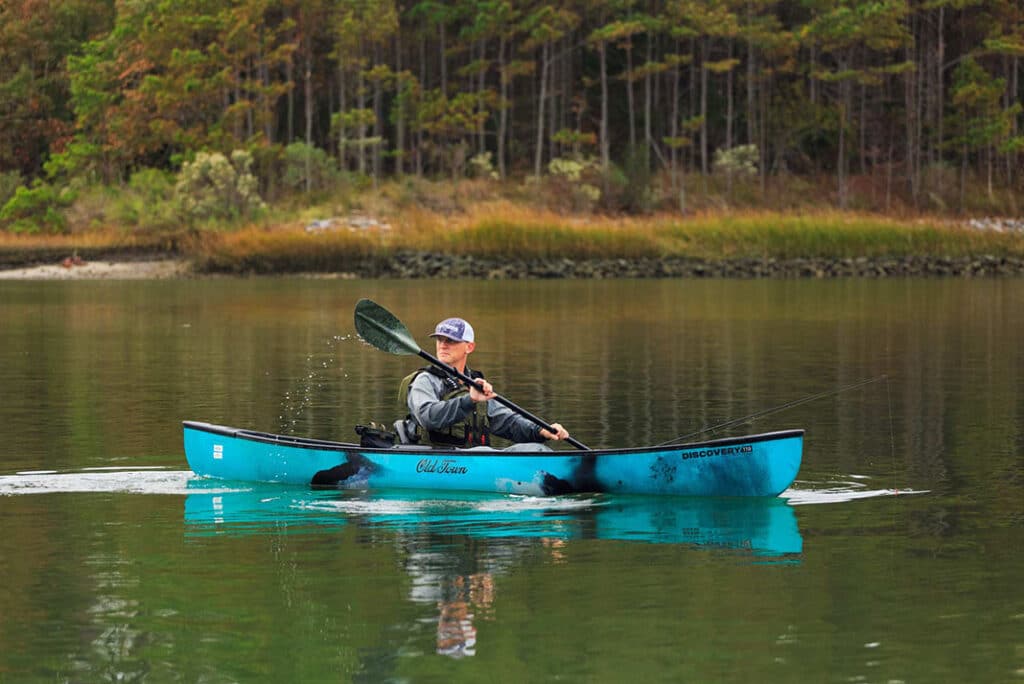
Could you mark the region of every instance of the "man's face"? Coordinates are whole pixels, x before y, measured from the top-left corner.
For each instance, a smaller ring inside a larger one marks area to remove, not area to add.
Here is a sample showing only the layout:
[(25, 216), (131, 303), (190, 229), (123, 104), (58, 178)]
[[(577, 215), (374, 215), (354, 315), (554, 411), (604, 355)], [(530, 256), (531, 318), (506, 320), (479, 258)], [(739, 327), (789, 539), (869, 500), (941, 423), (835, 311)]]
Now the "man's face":
[(450, 365), (461, 368), (465, 363), (467, 357), (474, 347), (474, 343), (457, 341), (443, 336), (435, 337), (436, 344), (437, 358)]

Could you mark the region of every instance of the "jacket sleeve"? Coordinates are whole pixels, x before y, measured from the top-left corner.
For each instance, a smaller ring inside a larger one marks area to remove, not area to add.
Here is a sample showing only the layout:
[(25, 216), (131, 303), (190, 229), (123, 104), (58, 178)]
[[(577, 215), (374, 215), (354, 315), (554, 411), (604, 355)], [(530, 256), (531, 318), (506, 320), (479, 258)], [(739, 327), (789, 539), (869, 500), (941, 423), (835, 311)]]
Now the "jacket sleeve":
[(500, 403), (492, 400), (488, 402), (488, 415), (492, 434), (496, 435), (517, 443), (532, 442), (544, 442), (545, 440), (540, 434), (540, 427), (531, 421), (527, 420)]
[(426, 430), (443, 430), (454, 424), (462, 421), (473, 409), (473, 403), (468, 394), (446, 400), (440, 400), (443, 384), (428, 373), (420, 373), (411, 384), (407, 402), (410, 414)]

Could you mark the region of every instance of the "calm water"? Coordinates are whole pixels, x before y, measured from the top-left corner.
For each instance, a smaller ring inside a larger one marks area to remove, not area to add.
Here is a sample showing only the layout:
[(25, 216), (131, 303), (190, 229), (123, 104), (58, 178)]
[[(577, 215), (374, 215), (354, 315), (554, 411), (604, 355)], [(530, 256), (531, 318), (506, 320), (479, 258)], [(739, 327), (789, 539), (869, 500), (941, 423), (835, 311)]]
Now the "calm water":
[[(0, 577), (0, 682), (457, 681), (1024, 682), (1024, 281), (656, 282), (375, 282), (223, 279), (190, 282), (0, 283)], [(180, 420), (196, 419), (268, 431), (351, 440), (355, 423), (394, 418), (396, 382), (418, 364), (371, 349), (353, 335), (352, 306), (365, 295), (392, 309), (422, 341), (440, 316), (465, 315), (478, 329), (476, 361), (499, 391), (594, 447), (649, 444), (883, 374), (889, 378), (773, 414), (737, 431), (807, 428), (804, 467), (794, 488), (772, 501), (447, 496), (433, 492), (354, 494), (198, 481), (189, 474), (181, 448)]]

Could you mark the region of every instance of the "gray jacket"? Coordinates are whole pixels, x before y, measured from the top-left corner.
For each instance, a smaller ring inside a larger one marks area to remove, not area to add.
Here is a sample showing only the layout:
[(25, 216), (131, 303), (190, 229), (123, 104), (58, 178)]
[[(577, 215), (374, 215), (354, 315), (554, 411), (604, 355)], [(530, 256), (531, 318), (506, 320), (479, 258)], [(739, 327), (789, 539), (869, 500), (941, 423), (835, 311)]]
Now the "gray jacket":
[[(473, 411), (473, 402), (468, 393), (448, 400), (440, 399), (450, 390), (442, 379), (429, 372), (421, 372), (411, 383), (408, 394), (407, 403), (410, 414), (423, 429), (439, 431), (461, 422)], [(492, 400), (487, 402), (487, 413), (492, 434), (516, 442), (544, 442), (539, 426), (515, 413), (499, 402)]]

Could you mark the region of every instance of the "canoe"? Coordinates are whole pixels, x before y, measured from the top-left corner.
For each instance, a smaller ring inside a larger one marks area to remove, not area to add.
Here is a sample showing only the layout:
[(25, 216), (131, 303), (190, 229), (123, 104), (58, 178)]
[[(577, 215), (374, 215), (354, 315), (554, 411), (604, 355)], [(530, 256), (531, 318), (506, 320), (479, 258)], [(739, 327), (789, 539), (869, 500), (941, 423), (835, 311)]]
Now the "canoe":
[(804, 430), (795, 429), (681, 445), (578, 451), (502, 451), (490, 449), (440, 449), (406, 445), (387, 448), (369, 448), (354, 444), (260, 432), (195, 421), (183, 421), (184, 447), (189, 466), (199, 476), (233, 480), (333, 487), (341, 489), (431, 489), (549, 496), (574, 493), (599, 493), (690, 496), (777, 496), (793, 483), (801, 463)]

